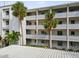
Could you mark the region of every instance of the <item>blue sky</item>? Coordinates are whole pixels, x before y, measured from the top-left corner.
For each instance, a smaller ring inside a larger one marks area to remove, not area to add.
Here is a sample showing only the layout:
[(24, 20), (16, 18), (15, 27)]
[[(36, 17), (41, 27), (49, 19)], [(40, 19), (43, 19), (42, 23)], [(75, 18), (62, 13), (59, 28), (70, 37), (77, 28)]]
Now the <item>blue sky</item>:
[[(78, 1), (21, 1), (24, 2), (25, 6), (29, 9), (35, 8), (44, 7), (56, 5), (64, 4), (76, 2)], [(5, 2), (5, 5), (9, 5), (15, 3), (17, 1), (8, 1), (4, 2), (0, 2), (0, 6), (4, 5)]]

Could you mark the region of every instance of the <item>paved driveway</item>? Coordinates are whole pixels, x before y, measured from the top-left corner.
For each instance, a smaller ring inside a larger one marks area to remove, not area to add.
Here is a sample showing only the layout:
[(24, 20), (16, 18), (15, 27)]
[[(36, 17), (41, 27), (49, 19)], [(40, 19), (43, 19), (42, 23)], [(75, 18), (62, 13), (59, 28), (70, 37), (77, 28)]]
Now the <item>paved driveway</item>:
[(77, 52), (71, 52), (59, 50), (52, 49), (40, 48), (33, 47), (23, 46), (16, 45), (13, 45), (3, 48), (0, 49), (0, 57), (7, 58), (79, 58), (79, 53)]

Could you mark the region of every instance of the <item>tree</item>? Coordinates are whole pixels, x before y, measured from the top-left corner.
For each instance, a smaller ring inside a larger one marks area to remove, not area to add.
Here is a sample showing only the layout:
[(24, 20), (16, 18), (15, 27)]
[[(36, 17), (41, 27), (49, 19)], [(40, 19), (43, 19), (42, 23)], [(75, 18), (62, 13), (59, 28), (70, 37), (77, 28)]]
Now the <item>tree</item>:
[(51, 47), (52, 41), (50, 38), (52, 37), (50, 37), (51, 33), (50, 35), (52, 28), (56, 28), (58, 23), (57, 19), (54, 18), (55, 14), (55, 11), (53, 9), (51, 13), (50, 9), (46, 14), (45, 17), (46, 18), (43, 23), (44, 25), (44, 27), (47, 31), (49, 35), (49, 48), (53, 48)]
[(0, 35), (0, 49), (2, 46), (2, 37)]
[(15, 44), (18, 42), (20, 34), (21, 33), (13, 31), (11, 32), (7, 32), (5, 38), (5, 42), (6, 40), (5, 44), (10, 44), (8, 45)]
[(17, 16), (20, 22), (20, 31), (22, 42), (22, 46), (23, 44), (23, 31), (22, 22), (24, 18), (26, 15), (27, 8), (24, 6), (23, 2), (18, 2), (20, 1), (16, 2), (16, 3), (12, 5), (13, 14), (16, 18)]

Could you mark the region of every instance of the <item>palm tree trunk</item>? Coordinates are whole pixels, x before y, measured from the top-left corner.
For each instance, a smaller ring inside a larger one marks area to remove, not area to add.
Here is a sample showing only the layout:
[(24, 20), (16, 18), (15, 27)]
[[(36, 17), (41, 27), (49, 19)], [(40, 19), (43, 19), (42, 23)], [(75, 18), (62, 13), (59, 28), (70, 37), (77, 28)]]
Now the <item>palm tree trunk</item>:
[(49, 48), (53, 48), (52, 47), (51, 43), (52, 44), (51, 38), (50, 34), (51, 36), (50, 32), (51, 34), (51, 30), (49, 30)]
[(20, 21), (20, 25), (21, 35), (21, 40), (22, 42), (21, 42), (23, 46), (23, 33), (22, 21)]

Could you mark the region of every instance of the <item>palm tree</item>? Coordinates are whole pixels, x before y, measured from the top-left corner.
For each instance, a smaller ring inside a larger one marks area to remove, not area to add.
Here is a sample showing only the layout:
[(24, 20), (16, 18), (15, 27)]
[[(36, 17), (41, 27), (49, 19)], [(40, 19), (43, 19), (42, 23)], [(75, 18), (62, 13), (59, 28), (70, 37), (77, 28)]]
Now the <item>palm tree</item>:
[(2, 46), (2, 37), (0, 35), (0, 49)]
[(23, 31), (22, 22), (24, 18), (26, 15), (27, 8), (24, 6), (23, 2), (16, 2), (16, 3), (12, 5), (13, 14), (16, 18), (17, 16), (20, 22), (20, 31), (22, 42), (22, 46), (23, 44)]
[(6, 43), (5, 41), (5, 43), (9, 45), (14, 44), (16, 44), (19, 39), (20, 33), (18, 32), (13, 31), (11, 32), (7, 32), (5, 38)]
[(53, 12), (53, 9), (51, 13), (50, 10), (46, 13), (45, 18), (46, 18), (43, 23), (44, 25), (44, 27), (47, 31), (49, 35), (49, 48), (53, 48), (51, 47), (52, 43), (52, 40), (50, 39), (51, 37), (50, 38), (51, 33), (50, 35), (52, 28), (56, 28), (56, 27), (58, 23), (57, 19), (54, 18), (55, 14), (54, 10)]

